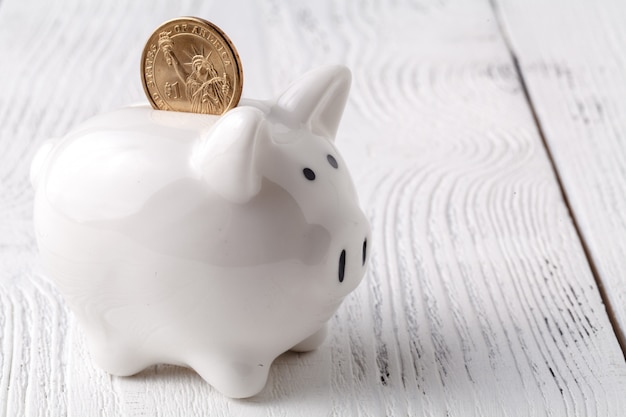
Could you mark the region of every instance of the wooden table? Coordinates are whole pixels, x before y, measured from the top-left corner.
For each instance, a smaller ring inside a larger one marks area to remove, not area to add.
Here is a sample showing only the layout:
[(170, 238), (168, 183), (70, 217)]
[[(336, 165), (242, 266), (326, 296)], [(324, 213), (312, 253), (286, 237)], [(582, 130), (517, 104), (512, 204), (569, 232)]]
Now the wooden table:
[[(626, 414), (626, 85), (626, 5), (623, 1), (457, 0), (280, 2), (276, 1), (65, 1), (0, 0), (0, 397), (0, 416), (97, 416), (352, 416), (622, 416)], [(221, 396), (188, 369), (161, 364), (130, 378), (111, 377), (93, 365), (77, 322), (40, 268), (32, 225), (33, 192), (28, 180), (29, 162), (41, 141), (62, 134), (92, 115), (145, 99), (140, 83), (139, 59), (145, 40), (158, 23), (180, 15), (197, 15), (215, 22), (232, 38), (244, 61), (244, 97), (269, 98), (306, 70), (323, 64), (341, 63), (351, 67), (355, 80), (337, 141), (352, 171), (373, 229), (372, 256), (368, 275), (332, 320), (330, 337), (320, 350), (307, 354), (288, 353), (276, 359), (264, 393), (247, 401), (232, 401)]]

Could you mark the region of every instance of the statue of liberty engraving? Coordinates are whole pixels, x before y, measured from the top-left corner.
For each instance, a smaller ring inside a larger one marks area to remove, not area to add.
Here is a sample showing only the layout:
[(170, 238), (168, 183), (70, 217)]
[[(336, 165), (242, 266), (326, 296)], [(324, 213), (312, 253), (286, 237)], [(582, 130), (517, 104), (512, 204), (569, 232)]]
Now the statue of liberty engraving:
[[(183, 64), (174, 52), (174, 43), (170, 36), (170, 32), (160, 32), (158, 44), (164, 55), (167, 64), (173, 68), (180, 81), (184, 84), (185, 95), (190, 104), (190, 111), (195, 113), (214, 114), (223, 114), (230, 100), (231, 85), (226, 73), (219, 75), (210, 59), (212, 50), (205, 55), (203, 50), (199, 51), (194, 50), (189, 53), (190, 61)], [(185, 65), (190, 69), (186, 70)]]

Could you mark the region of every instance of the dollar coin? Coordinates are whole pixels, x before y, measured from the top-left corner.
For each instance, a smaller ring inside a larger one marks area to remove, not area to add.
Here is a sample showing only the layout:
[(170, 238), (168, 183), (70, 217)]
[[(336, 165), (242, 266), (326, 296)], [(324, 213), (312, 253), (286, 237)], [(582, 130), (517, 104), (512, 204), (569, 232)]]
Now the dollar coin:
[(240, 59), (236, 50), (229, 38), (215, 25), (205, 20), (195, 17), (180, 17), (164, 23), (155, 30), (146, 43), (141, 57), (141, 73), (143, 86), (148, 98), (155, 109), (220, 115), (238, 104), (242, 92), (243, 76)]

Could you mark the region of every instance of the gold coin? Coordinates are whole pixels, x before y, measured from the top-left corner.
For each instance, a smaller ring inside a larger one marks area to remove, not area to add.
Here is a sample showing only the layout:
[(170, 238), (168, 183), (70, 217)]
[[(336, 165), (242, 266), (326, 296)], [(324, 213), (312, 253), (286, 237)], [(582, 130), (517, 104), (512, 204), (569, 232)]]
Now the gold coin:
[(237, 105), (241, 95), (243, 80), (240, 58), (230, 39), (217, 27), (208, 21), (194, 17), (180, 17), (164, 23), (155, 30), (144, 47), (141, 60), (141, 72), (143, 87), (152, 105), (156, 109), (220, 115)]

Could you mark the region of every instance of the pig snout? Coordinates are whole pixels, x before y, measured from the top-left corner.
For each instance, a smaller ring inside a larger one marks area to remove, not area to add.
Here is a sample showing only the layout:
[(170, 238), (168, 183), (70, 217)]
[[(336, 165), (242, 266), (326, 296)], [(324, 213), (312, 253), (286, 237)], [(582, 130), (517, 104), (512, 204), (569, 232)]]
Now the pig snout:
[(338, 283), (342, 293), (347, 293), (353, 290), (361, 281), (365, 273), (371, 247), (371, 237), (369, 225), (362, 212), (360, 216), (355, 216), (360, 220), (345, 223), (339, 241), (333, 252), (335, 273), (335, 282)]
[[(349, 263), (356, 268), (364, 268), (366, 264), (367, 256), (367, 237), (365, 237), (359, 250), (355, 250), (355, 254), (354, 258), (360, 258), (360, 263), (355, 261)], [(338, 279), (340, 283), (343, 283), (346, 275), (346, 261), (347, 253), (346, 249), (342, 249), (339, 255), (338, 266)], [(353, 249), (357, 249), (356, 245)]]

